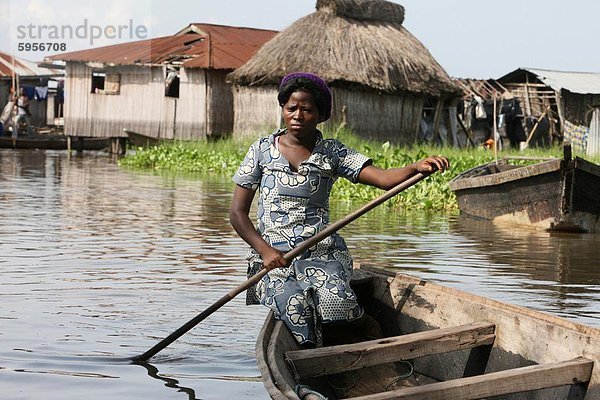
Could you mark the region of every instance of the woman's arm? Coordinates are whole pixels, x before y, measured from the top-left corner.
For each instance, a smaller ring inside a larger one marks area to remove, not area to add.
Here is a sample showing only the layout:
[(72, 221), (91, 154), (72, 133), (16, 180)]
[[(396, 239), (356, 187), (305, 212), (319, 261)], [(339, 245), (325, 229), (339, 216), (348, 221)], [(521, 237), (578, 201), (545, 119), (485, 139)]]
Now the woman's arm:
[(264, 267), (269, 271), (275, 268), (287, 266), (289, 263), (283, 256), (282, 252), (270, 246), (261, 236), (257, 231), (249, 217), (250, 208), (255, 195), (256, 191), (236, 185), (230, 210), (230, 222), (235, 230), (241, 238), (260, 254)]
[(381, 189), (388, 190), (412, 177), (418, 173), (429, 173), (437, 170), (442, 172), (449, 168), (449, 162), (445, 157), (437, 156), (431, 156), (401, 168), (381, 169), (372, 165), (369, 165), (363, 168), (358, 177), (358, 182), (376, 187)]

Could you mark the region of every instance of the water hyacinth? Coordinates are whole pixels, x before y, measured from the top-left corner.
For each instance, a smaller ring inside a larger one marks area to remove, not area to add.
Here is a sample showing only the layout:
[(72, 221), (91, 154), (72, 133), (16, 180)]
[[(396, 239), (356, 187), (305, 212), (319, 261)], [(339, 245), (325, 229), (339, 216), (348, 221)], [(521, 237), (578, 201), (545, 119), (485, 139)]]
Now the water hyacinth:
[(212, 142), (201, 141), (193, 142), (181, 142), (167, 143), (159, 146), (144, 148), (138, 148), (133, 152), (127, 154), (120, 162), (120, 166), (142, 169), (147, 169), (195, 173), (211, 173), (227, 175), (232, 175), (236, 171), (244, 157), (250, 144), (249, 141), (220, 140)]
[[(384, 143), (362, 139), (344, 129), (338, 128), (323, 131), (325, 137), (333, 137), (356, 149), (372, 159), (374, 165), (383, 168), (400, 167), (430, 155), (445, 155), (450, 161), (451, 169), (442, 174), (436, 173), (387, 202), (387, 206), (415, 209), (424, 209), (454, 211), (458, 209), (455, 196), (449, 189), (448, 182), (458, 174), (468, 169), (494, 160), (493, 152), (479, 148), (460, 149), (448, 147), (425, 146), (399, 147), (388, 142)], [(215, 141), (176, 142), (148, 148), (139, 148), (130, 153), (120, 161), (120, 165), (126, 167), (192, 173), (208, 173), (231, 176), (235, 173), (253, 139), (223, 139)], [(350, 201), (366, 202), (382, 194), (381, 190), (364, 185), (355, 185), (344, 179), (338, 179), (332, 192), (332, 199)], [(528, 149), (524, 152), (510, 151), (503, 151), (499, 157), (511, 156), (562, 157), (561, 148), (555, 147), (550, 149)], [(514, 163), (533, 163), (534, 161), (519, 160)]]

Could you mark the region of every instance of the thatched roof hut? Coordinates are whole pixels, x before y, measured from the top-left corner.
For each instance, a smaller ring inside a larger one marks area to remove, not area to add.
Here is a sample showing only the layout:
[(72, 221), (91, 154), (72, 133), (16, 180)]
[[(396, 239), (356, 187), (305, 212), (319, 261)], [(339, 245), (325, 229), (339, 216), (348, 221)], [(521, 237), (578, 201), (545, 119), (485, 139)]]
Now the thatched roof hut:
[[(405, 11), (401, 5), (383, 0), (318, 0), (315, 12), (298, 20), (267, 43), (244, 65), (229, 75), (229, 79), (235, 86), (234, 101), (235, 113), (234, 132), (243, 134), (261, 127), (278, 125), (279, 111), (273, 91), (284, 74), (296, 71), (308, 71), (320, 75), (332, 86), (334, 97), (333, 123), (345, 123), (357, 133), (374, 135), (400, 142), (415, 142), (426, 101), (456, 94), (458, 89), (444, 70), (435, 60), (423, 44), (402, 26)], [(266, 120), (249, 122), (258, 107), (265, 105), (258, 113)], [(242, 103), (248, 101), (253, 104), (252, 109)], [(260, 106), (255, 103), (260, 100)]]

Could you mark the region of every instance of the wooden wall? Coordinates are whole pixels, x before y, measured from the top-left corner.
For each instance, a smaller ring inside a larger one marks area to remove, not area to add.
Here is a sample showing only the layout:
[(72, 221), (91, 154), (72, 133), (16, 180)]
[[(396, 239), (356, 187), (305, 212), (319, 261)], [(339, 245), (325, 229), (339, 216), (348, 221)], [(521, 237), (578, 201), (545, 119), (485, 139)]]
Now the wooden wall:
[[(591, 106), (600, 104), (600, 94), (580, 94), (572, 93), (564, 89), (558, 92), (545, 84), (541, 83), (505, 83), (504, 86), (518, 99), (524, 114), (528, 116), (532, 115), (538, 117), (546, 110), (547, 106), (551, 106), (551, 118), (556, 119), (564, 118), (570, 122), (578, 125), (589, 126), (591, 118)], [(552, 132), (554, 133), (558, 128), (552, 123)]]
[(214, 134), (219, 135), (231, 132), (233, 123), (232, 97), (229, 87), (225, 82), (226, 71), (206, 71), (202, 69), (181, 69), (179, 98), (165, 97), (165, 72), (163, 67), (121, 66), (102, 69), (107, 72), (120, 74), (120, 85), (119, 94), (103, 94), (91, 93), (92, 68), (82, 63), (67, 63), (67, 71), (65, 101), (65, 134), (77, 136), (106, 137), (124, 137), (123, 128), (154, 137), (189, 140), (202, 139)]
[(589, 127), (592, 115), (593, 106), (600, 104), (600, 94), (575, 94), (563, 89), (561, 94), (564, 110), (565, 119), (572, 123)]
[(230, 135), (233, 131), (234, 119), (234, 109), (232, 88), (230, 84), (226, 82), (226, 76), (232, 71), (226, 70), (215, 70), (209, 72), (205, 70), (197, 70), (206, 73), (207, 85), (206, 84), (207, 91), (206, 98), (208, 99), (207, 108), (207, 127), (208, 125), (207, 135), (213, 137), (222, 137)]
[(1, 111), (8, 102), (10, 98), (10, 91), (12, 84), (10, 79), (0, 79), (0, 113), (2, 112)]

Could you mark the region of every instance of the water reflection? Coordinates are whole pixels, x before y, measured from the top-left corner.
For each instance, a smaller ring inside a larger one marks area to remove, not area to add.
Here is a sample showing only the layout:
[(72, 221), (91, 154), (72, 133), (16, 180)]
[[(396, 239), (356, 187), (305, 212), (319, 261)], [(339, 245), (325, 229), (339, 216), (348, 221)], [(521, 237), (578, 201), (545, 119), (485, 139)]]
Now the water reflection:
[[(182, 393), (148, 381), (148, 375), (135, 367), (96, 360), (100, 356), (121, 357), (139, 355), (244, 280), (243, 245), (226, 222), (232, 186), (229, 182), (193, 179), (123, 171), (103, 155), (67, 158), (63, 152), (0, 151), (0, 280), (2, 284), (0, 295), (3, 348), (0, 352), (0, 383), (5, 399), (40, 397), (61, 399), (108, 396), (119, 399), (158, 399), (181, 398)], [(246, 308), (241, 297), (231, 302), (152, 360), (165, 376), (177, 376), (181, 387), (193, 388), (201, 399), (267, 397), (254, 362), (254, 342), (266, 312), (260, 307)]]
[[(506, 225), (498, 225), (490, 222), (463, 215), (452, 220), (450, 226), (450, 230), (465, 236), (470, 242), (475, 244), (480, 252), (485, 253), (494, 264), (509, 265), (514, 269), (538, 281), (551, 281), (566, 285), (572, 284), (577, 285), (594, 284), (598, 283), (598, 275), (594, 268), (590, 265), (595, 256), (595, 249), (600, 243), (599, 237), (595, 235), (549, 232)], [(503, 269), (495, 272), (502, 273)]]
[(345, 235), (357, 261), (381, 266), (416, 275), (422, 278), (450, 285), (463, 290), (549, 312), (595, 326), (600, 326), (600, 271), (596, 266), (596, 250), (600, 245), (600, 235), (553, 233), (519, 227), (497, 225), (489, 221), (475, 219), (464, 216), (445, 216), (423, 213), (393, 213), (375, 209), (369, 219), (359, 220), (345, 231)]
[(165, 382), (165, 386), (169, 388), (177, 389), (178, 392), (182, 392), (186, 394), (189, 400), (195, 400), (196, 396), (195, 391), (191, 388), (181, 386), (178, 380), (170, 377), (162, 376), (159, 371), (154, 365), (147, 363), (139, 363), (138, 365), (144, 367), (147, 371), (149, 376), (155, 379), (157, 379)]
[(600, 244), (600, 239), (598, 235), (550, 232), (506, 225), (498, 225), (487, 221), (461, 216), (451, 221), (450, 229), (470, 240), (475, 246), (475, 251), (486, 256), (490, 263), (489, 274), (500, 278), (508, 276), (520, 279), (520, 290), (524, 293), (543, 293), (547, 301), (543, 309), (599, 326), (600, 310), (597, 305), (600, 293), (600, 273), (594, 264), (596, 250)]
[[(254, 359), (254, 343), (266, 312), (262, 307), (246, 307), (241, 295), (154, 357), (146, 368), (117, 362), (117, 358), (141, 354), (245, 280), (244, 245), (232, 230), (227, 217), (232, 188), (230, 178), (164, 175), (122, 170), (107, 156), (95, 154), (69, 158), (64, 152), (19, 151), (0, 150), (0, 341), (0, 382), (3, 400), (39, 397), (67, 400), (85, 397), (123, 399), (178, 399), (267, 398)], [(469, 221), (455, 216), (392, 210), (381, 206), (342, 230), (357, 262), (375, 264), (490, 297), (508, 301), (600, 326), (600, 270), (596, 269), (595, 253), (600, 240), (598, 235), (560, 235), (495, 226), (485, 221)], [(359, 204), (333, 203), (332, 220), (337, 220), (357, 208)]]

